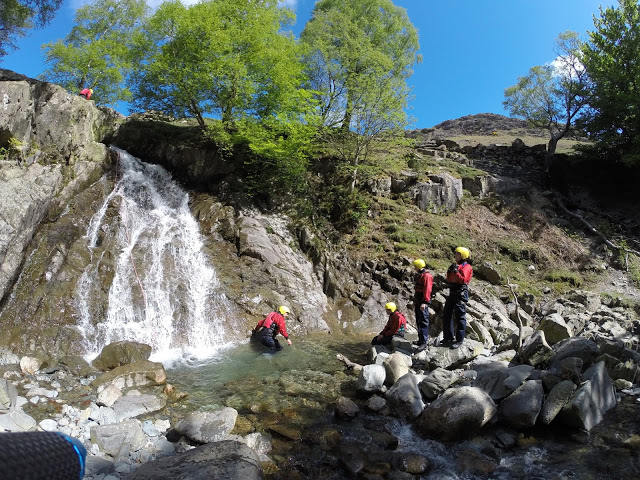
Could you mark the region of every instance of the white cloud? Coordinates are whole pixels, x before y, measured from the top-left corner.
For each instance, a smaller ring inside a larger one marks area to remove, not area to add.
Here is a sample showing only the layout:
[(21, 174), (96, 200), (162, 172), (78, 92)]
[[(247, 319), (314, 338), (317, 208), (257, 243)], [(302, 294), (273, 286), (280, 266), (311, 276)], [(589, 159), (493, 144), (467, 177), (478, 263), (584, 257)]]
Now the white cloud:
[(297, 5), (297, 0), (279, 0), (280, 5), (291, 8), (291, 9), (295, 9)]
[(584, 71), (584, 67), (580, 60), (574, 56), (557, 56), (550, 64), (554, 71), (556, 75), (573, 78), (576, 77), (576, 73), (580, 73)]

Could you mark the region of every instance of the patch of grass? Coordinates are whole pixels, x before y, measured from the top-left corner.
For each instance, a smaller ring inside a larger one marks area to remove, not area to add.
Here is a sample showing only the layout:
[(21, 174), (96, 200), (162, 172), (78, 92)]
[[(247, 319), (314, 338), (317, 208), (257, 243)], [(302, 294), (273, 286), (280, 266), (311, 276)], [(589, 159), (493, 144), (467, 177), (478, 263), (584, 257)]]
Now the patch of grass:
[(574, 287), (579, 287), (582, 285), (583, 281), (582, 277), (578, 274), (574, 272), (567, 270), (561, 269), (556, 270), (552, 270), (548, 272), (544, 275), (544, 279), (550, 282), (555, 283), (566, 283)]
[(513, 238), (503, 238), (498, 243), (498, 251), (502, 254), (517, 262), (526, 261), (536, 264), (541, 264), (545, 263), (546, 259), (540, 250), (539, 246), (534, 243)]

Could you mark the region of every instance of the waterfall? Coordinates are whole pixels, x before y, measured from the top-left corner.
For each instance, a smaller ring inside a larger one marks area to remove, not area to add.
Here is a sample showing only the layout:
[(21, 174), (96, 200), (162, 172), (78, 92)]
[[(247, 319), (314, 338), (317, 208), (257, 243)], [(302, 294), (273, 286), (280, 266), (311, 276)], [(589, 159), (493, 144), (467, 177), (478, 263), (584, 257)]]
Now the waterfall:
[(203, 252), (203, 239), (188, 206), (188, 195), (162, 167), (145, 163), (123, 151), (112, 147), (119, 154), (118, 167), (119, 180), (91, 221), (86, 233), (88, 247), (91, 251), (91, 264), (87, 266), (78, 282), (75, 297), (80, 318), (79, 327), (85, 337), (88, 356), (95, 356), (106, 345), (114, 341), (129, 340), (152, 345), (154, 358), (166, 360), (186, 355), (210, 356), (228, 345), (234, 328), (231, 305), (222, 291), (214, 269)]

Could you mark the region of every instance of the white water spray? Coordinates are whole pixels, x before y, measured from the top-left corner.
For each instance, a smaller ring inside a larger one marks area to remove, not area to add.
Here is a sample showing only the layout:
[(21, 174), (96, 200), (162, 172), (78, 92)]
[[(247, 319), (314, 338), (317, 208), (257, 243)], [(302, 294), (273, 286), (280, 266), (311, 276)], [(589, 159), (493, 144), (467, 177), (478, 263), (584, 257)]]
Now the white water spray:
[[(211, 356), (228, 344), (227, 331), (233, 331), (233, 325), (230, 304), (222, 292), (214, 270), (203, 253), (203, 242), (198, 226), (188, 207), (188, 195), (162, 167), (144, 163), (124, 151), (113, 148), (118, 153), (120, 179), (90, 223), (87, 233), (88, 246), (92, 251), (92, 262), (84, 271), (76, 292), (76, 304), (82, 318), (79, 324), (87, 342), (87, 350), (95, 356), (106, 345), (114, 341), (129, 340), (152, 345), (154, 359), (166, 360), (187, 354), (199, 357)], [(108, 288), (108, 305), (96, 305), (95, 300), (106, 296), (98, 290)], [(117, 207), (117, 218), (109, 221), (109, 211)], [(112, 278), (110, 283), (105, 286), (105, 278)]]

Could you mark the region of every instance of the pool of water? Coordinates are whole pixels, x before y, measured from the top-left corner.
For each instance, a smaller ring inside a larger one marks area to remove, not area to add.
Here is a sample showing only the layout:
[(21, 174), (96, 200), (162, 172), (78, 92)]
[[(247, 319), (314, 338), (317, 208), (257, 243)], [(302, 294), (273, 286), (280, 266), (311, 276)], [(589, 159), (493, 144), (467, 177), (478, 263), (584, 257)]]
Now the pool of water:
[[(373, 414), (362, 408), (355, 421), (338, 420), (334, 414), (334, 402), (342, 395), (362, 403), (355, 389), (357, 375), (335, 358), (340, 352), (356, 363), (365, 364), (371, 336), (336, 337), (328, 335), (312, 335), (294, 340), (294, 344), (273, 355), (256, 353), (248, 343), (239, 345), (213, 358), (202, 360), (192, 358), (167, 368), (168, 381), (190, 396), (173, 411), (177, 418), (194, 409), (216, 409), (226, 406), (234, 407), (239, 414), (234, 433), (242, 435), (258, 431), (270, 437), (274, 448), (269, 454), (272, 464), (264, 464), (267, 479), (318, 478), (329, 479), (350, 478), (340, 458), (344, 448), (357, 443), (365, 455), (380, 456), (367, 463), (393, 463), (397, 454), (418, 454), (427, 457), (431, 463), (430, 474), (411, 478), (463, 480), (564, 479), (636, 478), (640, 456), (626, 448), (613, 447), (591, 435), (545, 429), (528, 432), (511, 432), (515, 440), (514, 446), (506, 449), (494, 447), (498, 426), (487, 426), (477, 439), (449, 444), (422, 438), (406, 423), (396, 418)], [(397, 448), (380, 447), (380, 432), (387, 432), (399, 440)], [(605, 422), (593, 430), (610, 436)], [(614, 410), (624, 417), (621, 407)], [(619, 425), (619, 419), (614, 419), (613, 425)]]

